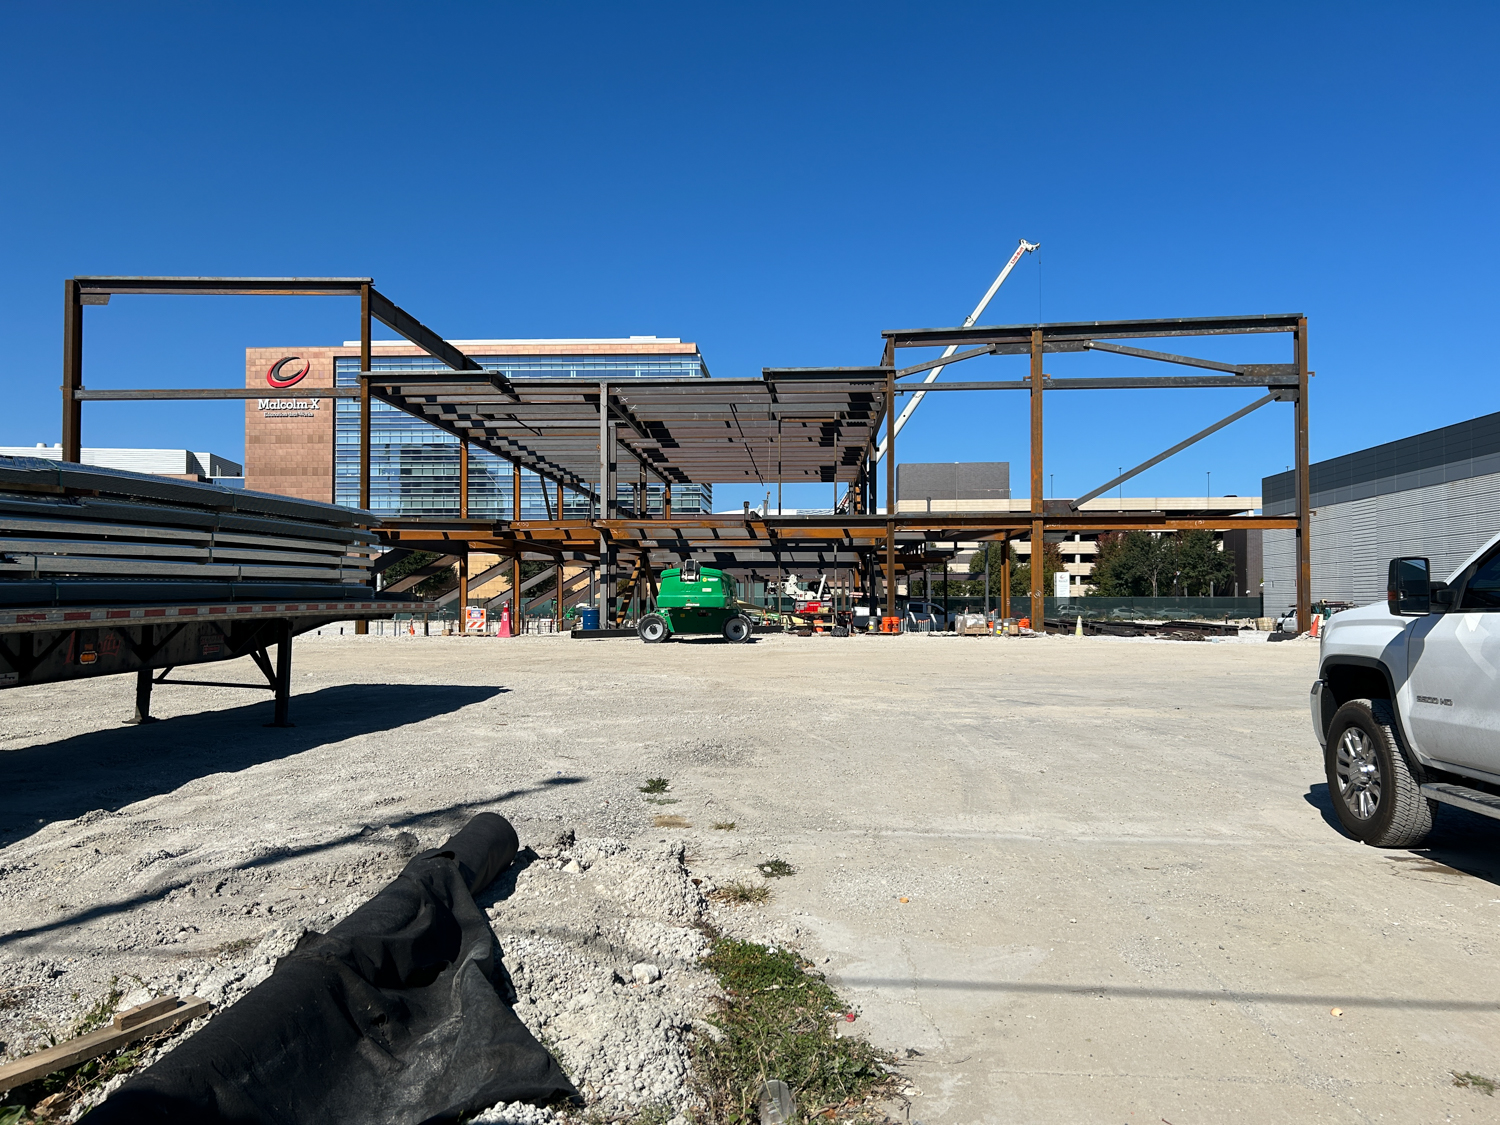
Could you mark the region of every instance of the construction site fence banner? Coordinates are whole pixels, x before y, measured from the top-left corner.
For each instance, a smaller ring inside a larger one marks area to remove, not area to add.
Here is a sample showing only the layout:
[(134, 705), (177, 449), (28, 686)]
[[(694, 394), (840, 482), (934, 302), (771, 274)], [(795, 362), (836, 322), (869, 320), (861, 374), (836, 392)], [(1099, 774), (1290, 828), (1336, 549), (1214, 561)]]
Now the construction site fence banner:
[[(1045, 614), (1049, 618), (1081, 616), (1091, 620), (1213, 620), (1258, 618), (1263, 616), (1263, 597), (1170, 597), (1110, 598), (1089, 596), (1068, 598), (1044, 597)], [(983, 596), (951, 596), (945, 603), (939, 591), (932, 597), (932, 603), (954, 613), (983, 613), (985, 606)], [(1029, 596), (1013, 595), (1011, 601), (1012, 616), (1026, 616), (1030, 607)], [(988, 603), (992, 614), (999, 613), (999, 596), (993, 592)]]

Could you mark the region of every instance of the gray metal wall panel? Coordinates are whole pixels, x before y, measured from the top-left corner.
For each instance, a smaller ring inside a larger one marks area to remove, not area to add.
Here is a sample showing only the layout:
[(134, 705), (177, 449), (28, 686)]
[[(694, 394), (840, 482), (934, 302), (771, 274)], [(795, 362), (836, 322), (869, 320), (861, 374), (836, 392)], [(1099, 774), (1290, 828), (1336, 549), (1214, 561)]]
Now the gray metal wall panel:
[[(1312, 598), (1367, 604), (1384, 598), (1388, 559), (1402, 555), (1424, 555), (1431, 559), (1434, 576), (1444, 578), (1500, 529), (1500, 472), (1331, 505), (1315, 506), (1312, 522)], [(1265, 602), (1267, 613), (1278, 612), (1295, 602), (1295, 532), (1267, 531), (1264, 538)]]

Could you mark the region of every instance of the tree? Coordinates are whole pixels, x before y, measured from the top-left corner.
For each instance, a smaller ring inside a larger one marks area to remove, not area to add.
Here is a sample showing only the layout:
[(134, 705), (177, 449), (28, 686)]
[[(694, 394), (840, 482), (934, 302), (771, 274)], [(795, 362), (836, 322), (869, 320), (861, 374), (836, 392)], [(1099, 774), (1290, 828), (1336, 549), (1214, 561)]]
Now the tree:
[(1222, 549), (1212, 532), (1203, 530), (1178, 533), (1176, 547), (1176, 584), (1186, 596), (1206, 597), (1227, 590), (1234, 580), (1234, 554), (1226, 549)]
[(1211, 589), (1216, 593), (1233, 581), (1234, 561), (1233, 554), (1222, 549), (1211, 531), (1195, 531), (1173, 534), (1135, 531), (1101, 535), (1092, 580), (1096, 596), (1113, 597), (1208, 596)]
[[(1052, 596), (1053, 576), (1064, 568), (1061, 552), (1055, 544), (1044, 542), (1042, 552), (1043, 581), (1042, 586), (1045, 596)], [(1031, 567), (1029, 563), (1017, 564), (1013, 562), (1011, 570), (1011, 596), (1029, 596), (1031, 589)]]
[[(996, 596), (1000, 592), (1003, 558), (1003, 545), (999, 543), (988, 543), (984, 550), (978, 551), (972, 556), (969, 565), (969, 574), (979, 576), (978, 583), (970, 583), (971, 592), (982, 595), (986, 553), (990, 561), (990, 589)], [(1047, 596), (1051, 596), (1053, 576), (1064, 568), (1061, 552), (1056, 544), (1048, 542), (1043, 544), (1043, 588)], [(1031, 585), (1031, 574), (1029, 563), (1017, 563), (1013, 554), (1011, 568), (1011, 596), (1029, 596)]]

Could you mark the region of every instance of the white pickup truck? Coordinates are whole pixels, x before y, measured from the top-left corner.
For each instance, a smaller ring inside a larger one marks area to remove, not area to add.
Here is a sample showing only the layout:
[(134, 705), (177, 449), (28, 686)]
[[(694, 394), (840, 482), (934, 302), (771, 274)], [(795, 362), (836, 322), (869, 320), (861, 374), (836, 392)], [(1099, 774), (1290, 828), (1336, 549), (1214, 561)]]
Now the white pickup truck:
[(1379, 847), (1413, 847), (1429, 833), (1439, 803), (1448, 803), (1500, 820), (1500, 535), (1495, 536), (1444, 581), (1432, 581), (1427, 558), (1397, 558), (1389, 563), (1387, 601), (1336, 614), (1328, 620), (1321, 639), (1320, 672), (1311, 692), (1312, 723), (1324, 753), (1330, 795), (1341, 824), (1357, 839)]

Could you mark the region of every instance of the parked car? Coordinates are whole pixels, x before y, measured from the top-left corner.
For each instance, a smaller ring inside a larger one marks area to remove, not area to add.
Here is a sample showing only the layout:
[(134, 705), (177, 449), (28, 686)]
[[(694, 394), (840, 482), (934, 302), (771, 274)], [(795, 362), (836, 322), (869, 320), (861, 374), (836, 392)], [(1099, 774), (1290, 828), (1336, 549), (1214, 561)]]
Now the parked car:
[(927, 627), (935, 631), (945, 631), (951, 623), (952, 614), (945, 614), (940, 603), (915, 600), (907, 603), (907, 624)]
[(1412, 847), (1429, 833), (1438, 804), (1448, 803), (1500, 820), (1500, 538), (1498, 534), (1443, 581), (1432, 581), (1428, 558), (1408, 557), (1390, 560), (1387, 601), (1334, 614), (1322, 628), (1319, 675), (1311, 691), (1312, 726), (1323, 749), (1330, 796), (1341, 824), (1355, 837), (1373, 846)]

